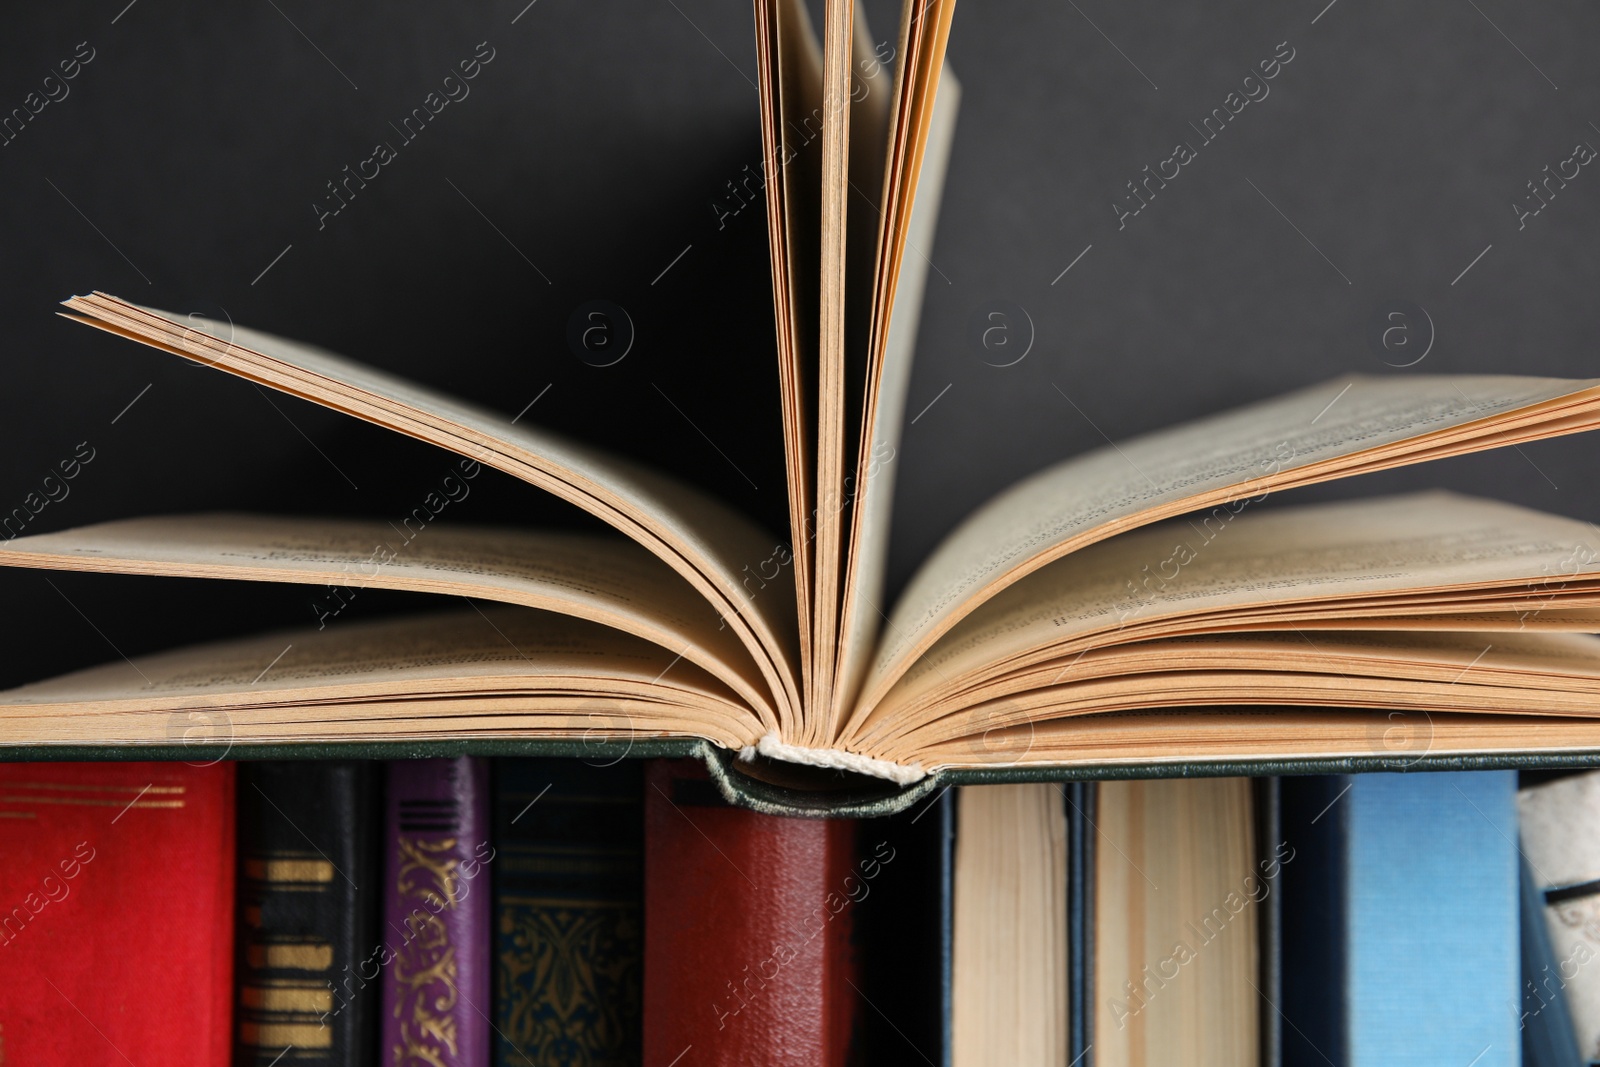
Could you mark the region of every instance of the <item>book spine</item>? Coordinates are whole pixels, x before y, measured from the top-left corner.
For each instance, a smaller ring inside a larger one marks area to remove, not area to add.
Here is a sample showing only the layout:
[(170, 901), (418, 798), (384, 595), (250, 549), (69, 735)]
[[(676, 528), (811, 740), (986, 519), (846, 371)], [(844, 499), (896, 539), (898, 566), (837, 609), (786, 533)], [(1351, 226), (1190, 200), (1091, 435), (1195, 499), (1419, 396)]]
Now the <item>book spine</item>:
[(495, 1058), (498, 1067), (524, 1067), (528, 1064), (580, 1063), (594, 1067), (631, 1067), (641, 1062), (643, 959), (643, 767), (636, 759), (598, 767), (574, 759), (497, 760), (494, 776)]
[(1582, 1067), (1589, 1060), (1580, 1057), (1577, 1039), (1565, 992), (1566, 980), (1578, 972), (1569, 969), (1574, 961), (1558, 959), (1554, 952), (1547, 925), (1544, 895), (1538, 888), (1525, 854), (1520, 865), (1521, 907), (1522, 994), (1520, 1017), (1523, 1067)]
[(1096, 849), (1095, 810), (1097, 782), (1073, 782), (1065, 785), (1062, 791), (1065, 806), (1067, 845), (1067, 961), (1068, 1051), (1069, 1063), (1091, 1067), (1090, 1055), (1093, 1047), (1094, 997), (1094, 898)]
[(1575, 1042), (1586, 1063), (1600, 1060), (1600, 773), (1592, 772), (1560, 777), (1522, 789), (1517, 796), (1523, 848), (1533, 883), (1531, 890), (1543, 915), (1544, 935), (1552, 962), (1541, 973), (1525, 977), (1524, 994), (1535, 1001), (1525, 1019), (1545, 1023), (1553, 1013), (1568, 1014)]
[(860, 975), (854, 978), (861, 1003), (873, 1006), (860, 1014), (852, 1055), (866, 1064), (906, 1062), (934, 1067), (947, 1064), (953, 899), (945, 890), (953, 887), (954, 829), (952, 819), (955, 790), (932, 796), (917, 811), (857, 824), (856, 867), (847, 880), (847, 894), (853, 898), (853, 934)]
[(780, 1060), (788, 1067), (841, 1067), (849, 1061), (856, 1014), (856, 966), (852, 946), (855, 823), (843, 820), (820, 821), (764, 815), (728, 806), (701, 765), (688, 761), (654, 761), (645, 771), (645, 933), (644, 1062), (651, 1063), (693, 1062), (701, 1067), (737, 1067)]
[(489, 1061), (490, 962), (489, 927), (491, 900), (484, 867), (494, 855), (489, 840), (489, 765), (484, 759), (465, 758), (395, 761), (386, 766), (386, 838), (383, 934), (387, 940), (382, 958), (382, 1060), (392, 1066), (485, 1067)]
[(0, 1064), (225, 1064), (230, 1046), (235, 855), (234, 764), (190, 766), (178, 763), (0, 764)]
[[(1352, 779), (1346, 875), (1349, 974), (1347, 1031), (1352, 1067), (1384, 1067), (1407, 1062), (1477, 1061), (1477, 1067), (1516, 1067), (1521, 1059), (1514, 1006), (1520, 985), (1519, 882), (1516, 845), (1515, 772), (1365, 775)], [(1412, 990), (1417, 996), (1396, 996), (1398, 990)]]
[(1347, 1063), (1342, 992), (1347, 988), (1348, 962), (1345, 958), (1346, 901), (1342, 876), (1349, 809), (1344, 803), (1350, 778), (1329, 775), (1291, 776), (1280, 777), (1281, 833), (1290, 850), (1277, 874), (1282, 923), (1279, 1010), (1286, 1025), (1282, 1032), (1284, 1063), (1303, 1064), (1326, 1061), (1341, 1065)]
[(952, 1048), (950, 1022), (953, 1012), (953, 958), (954, 936), (955, 802), (953, 790), (943, 790), (933, 801), (938, 810), (937, 862), (938, 866), (937, 883), (938, 889), (940, 961), (939, 972), (939, 1062), (942, 1067), (952, 1067)]
[(1311, 1063), (1317, 1049), (1331, 1061), (1353, 1067), (1392, 1067), (1397, 1064), (1475, 1063), (1477, 1067), (1514, 1067), (1521, 1061), (1518, 1028), (1520, 971), (1519, 890), (1514, 771), (1368, 774), (1310, 782), (1283, 779), (1285, 839), (1292, 850), (1280, 858), (1284, 880), (1284, 959), (1290, 964), (1282, 972), (1286, 1060)]
[(375, 1062), (377, 999), (376, 919), (378, 882), (377, 764), (352, 761), (268, 762), (240, 764), (238, 811), (239, 843), (234, 1067), (267, 1067), (291, 1049), (294, 1062), (332, 1067), (368, 1067)]
[(1263, 894), (1258, 905), (1258, 960), (1257, 991), (1261, 999), (1258, 1009), (1260, 1028), (1260, 1067), (1283, 1067), (1282, 1018), (1277, 1008), (1282, 998), (1282, 869), (1280, 849), (1287, 846), (1283, 834), (1279, 778), (1270, 776), (1253, 779), (1252, 787), (1255, 822), (1256, 866)]

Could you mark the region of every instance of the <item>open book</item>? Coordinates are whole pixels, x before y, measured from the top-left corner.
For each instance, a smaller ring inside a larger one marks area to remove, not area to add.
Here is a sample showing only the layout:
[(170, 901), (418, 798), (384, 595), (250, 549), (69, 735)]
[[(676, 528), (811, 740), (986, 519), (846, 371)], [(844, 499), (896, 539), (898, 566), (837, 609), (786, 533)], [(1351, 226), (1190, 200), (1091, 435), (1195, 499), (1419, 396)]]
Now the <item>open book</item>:
[(953, 5), (947, 0), (905, 4), (892, 71), (879, 60), (851, 0), (829, 0), (820, 44), (800, 0), (756, 0), (768, 216), (790, 522), (784, 535), (765, 530), (699, 491), (518, 418), (472, 406), (306, 344), (150, 309), (99, 293), (66, 301), (72, 318), (459, 453), (458, 487), (488, 465), (604, 520), (620, 537), (436, 524), (450, 481), (405, 524), (230, 514), (136, 518), (43, 535), (0, 541), (0, 563), (14, 566), (400, 589), (441, 594), (444, 612), (424, 617), (327, 625), (112, 664), (0, 693), (0, 745), (134, 745), (167, 742), (173, 713), (226, 714), (234, 744), (493, 739), (696, 738), (745, 755), (914, 782), (937, 769), (1412, 755), (1450, 753), (1600, 750), (1600, 534), (1589, 524), (1442, 493), (1290, 509), (1258, 505), (1279, 489), (1589, 429), (1600, 423), (1600, 380), (1416, 376), (1343, 379), (1075, 457), (1027, 478), (975, 512), (925, 561), (895, 605), (883, 601), (894, 469), (924, 278), (959, 93), (943, 62)]

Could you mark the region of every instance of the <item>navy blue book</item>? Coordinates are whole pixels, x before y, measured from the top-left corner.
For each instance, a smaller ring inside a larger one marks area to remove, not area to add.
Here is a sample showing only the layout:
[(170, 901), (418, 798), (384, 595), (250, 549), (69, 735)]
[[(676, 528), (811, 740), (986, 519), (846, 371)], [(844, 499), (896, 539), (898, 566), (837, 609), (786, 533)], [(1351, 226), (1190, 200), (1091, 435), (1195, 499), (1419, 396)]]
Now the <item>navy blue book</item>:
[(1284, 834), (1295, 853), (1283, 863), (1283, 1062), (1358, 1067), (1457, 1064), (1475, 1067), (1519, 1067), (1521, 991), (1520, 886), (1514, 771), (1378, 774), (1281, 780)]
[(635, 1067), (641, 1056), (643, 937), (643, 782), (641, 760), (622, 760), (604, 768), (569, 759), (503, 759), (494, 763), (494, 970), (496, 1035), (493, 1064), (585, 1064), (594, 1067)]

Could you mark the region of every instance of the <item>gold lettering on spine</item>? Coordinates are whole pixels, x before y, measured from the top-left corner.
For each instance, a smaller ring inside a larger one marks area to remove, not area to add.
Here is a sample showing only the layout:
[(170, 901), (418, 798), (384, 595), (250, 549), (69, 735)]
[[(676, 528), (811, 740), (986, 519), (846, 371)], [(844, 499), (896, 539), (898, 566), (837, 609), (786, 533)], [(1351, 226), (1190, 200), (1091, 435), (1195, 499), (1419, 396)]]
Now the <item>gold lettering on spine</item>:
[(249, 879), (274, 883), (331, 883), (334, 876), (334, 865), (328, 860), (294, 859), (247, 859), (245, 863), (245, 876)]
[(240, 992), (241, 1007), (268, 1012), (293, 1013), (327, 1013), (333, 1010), (333, 992), (327, 987), (307, 986), (268, 982), (269, 983), (242, 985)]
[(240, 1023), (240, 1039), (242, 1044), (255, 1047), (278, 1048), (290, 1046), (300, 1049), (321, 1049), (330, 1048), (332, 1044), (332, 1030), (316, 1022), (298, 1023), (257, 1023), (246, 1021)]
[(247, 947), (246, 954), (248, 966), (255, 969), (285, 969), (315, 971), (329, 970), (333, 963), (333, 947), (329, 942), (314, 941), (305, 943), (282, 943), (252, 944)]

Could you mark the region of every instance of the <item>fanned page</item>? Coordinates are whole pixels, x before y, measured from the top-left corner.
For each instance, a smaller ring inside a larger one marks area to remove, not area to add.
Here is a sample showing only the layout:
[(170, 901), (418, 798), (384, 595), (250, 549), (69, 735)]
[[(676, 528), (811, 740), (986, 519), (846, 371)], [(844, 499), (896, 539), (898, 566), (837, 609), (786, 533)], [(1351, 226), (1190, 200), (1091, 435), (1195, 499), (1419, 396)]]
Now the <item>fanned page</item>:
[(588, 619), (650, 641), (703, 668), (741, 696), (772, 730), (777, 728), (775, 712), (756, 664), (702, 596), (665, 564), (631, 541), (586, 535), (441, 525), (422, 537), (407, 524), (404, 531), (387, 523), (260, 515), (220, 514), (122, 520), (0, 543), (0, 564), (73, 570), (303, 583), (327, 586), (329, 592), (317, 598), (316, 631), (337, 624), (347, 594), (355, 588), (391, 588), (505, 602)]
[[(830, 23), (830, 29), (850, 27), (853, 50), (849, 107), (839, 114), (847, 144), (846, 190), (827, 186), (836, 176), (824, 165), (824, 201), (838, 204), (839, 219), (824, 213), (823, 240), (836, 242), (837, 272), (823, 259), (818, 420), (819, 461), (815, 515), (816, 570), (814, 659), (805, 744), (829, 744), (845, 709), (852, 703), (876, 636), (892, 482), (886, 469), (896, 450), (925, 268), (953, 131), (959, 90), (943, 66), (954, 2), (907, 0), (902, 9), (896, 52), (885, 58), (867, 29), (863, 11), (850, 4), (849, 22)], [(895, 366), (886, 373), (889, 326), (902, 284), (908, 298), (897, 320)], [(914, 226), (919, 264), (902, 277), (902, 256)], [(882, 483), (870, 505), (866, 489), (874, 479)], [(930, 176), (922, 201), (917, 201), (918, 182)], [(892, 86), (885, 70), (891, 57), (896, 66)], [(842, 299), (842, 315), (829, 304)]]
[[(1600, 614), (1600, 535), (1589, 524), (1492, 502), (1436, 493), (1293, 509), (1202, 527), (1185, 520), (1094, 546), (1020, 580), (958, 625), (905, 680), (850, 748), (876, 758), (925, 766), (1312, 756), (1440, 754), (1452, 751), (1570, 750), (1600, 746), (1600, 640), (1590, 635)], [(1393, 709), (1386, 723), (1352, 708)]]
[(821, 50), (803, 0), (755, 0), (766, 198), (790, 519), (790, 544), (797, 603), (801, 693), (809, 693), (813, 671), (814, 587), (813, 505), (815, 500), (817, 369), (811, 355), (818, 349), (818, 290), (811, 282), (820, 276), (821, 184), (822, 59)]
[[(1028, 694), (993, 708), (975, 707), (964, 721), (925, 732), (911, 751), (921, 768), (1191, 764), (1259, 759), (1376, 757), (1408, 763), (1463, 754), (1594, 752), (1600, 744), (1600, 638), (1584, 634), (1507, 634), (1492, 642), (1472, 633), (1306, 632), (1179, 639), (1185, 656), (1153, 661), (1142, 648), (1121, 650), (1122, 665), (1137, 673)], [(1013, 710), (1038, 720), (1001, 726)]]
[(740, 568), (769, 554), (772, 537), (721, 503), (652, 471), (319, 349), (240, 327), (227, 326), (227, 339), (166, 314), (98, 293), (65, 302), (84, 322), (401, 432), (510, 473), (603, 519), (662, 559), (704, 595), (751, 653), (772, 693), (781, 725), (799, 715), (798, 652), (793, 599), (782, 595), (750, 598), (741, 586)]
[(812, 665), (803, 742), (825, 744), (832, 725), (828, 718), (837, 667), (839, 609), (850, 516), (847, 473), (860, 436), (861, 385), (867, 375), (872, 278), (875, 268), (878, 209), (871, 199), (882, 185), (890, 134), (890, 81), (875, 57), (863, 10), (852, 0), (826, 0), (825, 9), (823, 68), (821, 231), (818, 356), (816, 497), (811, 526), (815, 559)]
[(918, 570), (889, 618), (852, 726), (864, 717), (921, 653), (962, 618), (1006, 586), (1055, 559), (1119, 532), (1190, 511), (1262, 496), (1274, 490), (1593, 428), (1600, 423), (1600, 381), (1497, 376), (1419, 376), (1402, 380), (1350, 377), (1113, 445), (1051, 467), (1009, 489), (964, 521)]
[(762, 727), (734, 694), (699, 668), (681, 663), (660, 646), (591, 622), (518, 608), (495, 608), (483, 613), (470, 610), (332, 627), (320, 632), (300, 630), (202, 646), (97, 667), (0, 693), (0, 741), (39, 744), (170, 744), (197, 729), (219, 742), (239, 743), (371, 740), (419, 740), (454, 737), (575, 737), (632, 740), (668, 735), (702, 735), (730, 748), (750, 743)]
[(860, 690), (886, 612), (883, 597), (898, 454), (920, 316), (943, 185), (953, 141), (961, 86), (947, 69), (935, 80), (938, 92), (928, 122), (925, 150), (916, 169), (918, 179), (904, 195), (916, 197), (906, 219), (902, 210), (897, 244), (890, 250), (896, 269), (887, 282), (882, 311), (889, 316), (880, 346), (875, 344), (869, 378), (859, 458), (856, 466), (852, 520), (838, 640), (840, 651), (831, 722), (844, 721)]
[(812, 531), (815, 566), (813, 606), (813, 665), (805, 702), (808, 708), (823, 708), (831, 690), (838, 591), (843, 547), (843, 480), (845, 430), (846, 298), (848, 247), (850, 86), (855, 44), (853, 0), (824, 0), (822, 154), (817, 413), (816, 495)]
[[(1600, 535), (1589, 524), (1508, 505), (1440, 492), (1293, 508), (1237, 517), (1227, 510), (1124, 535), (1082, 550), (1024, 577), (965, 618), (926, 653), (867, 721), (857, 743), (872, 754), (934, 722), (998, 700), (1049, 690), (1058, 698), (1083, 680), (1101, 678), (1107, 657), (1143, 657), (1134, 674), (1164, 669), (1161, 637), (1253, 630), (1404, 629), (1404, 619), (1436, 631), (1592, 630), (1600, 598)], [(1146, 689), (1146, 702), (1157, 706), (1166, 699), (1157, 687)], [(1258, 702), (1244, 685), (1233, 702)], [(1316, 655), (1316, 646), (1302, 641), (1299, 659)], [(1476, 651), (1502, 638), (1486, 631)]]

